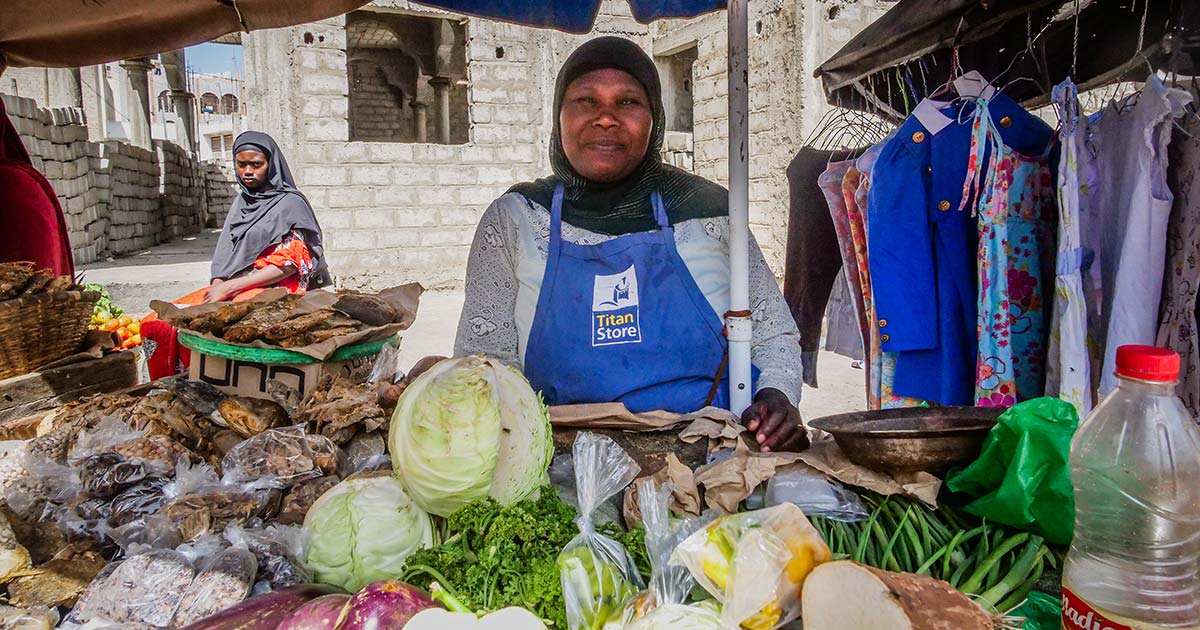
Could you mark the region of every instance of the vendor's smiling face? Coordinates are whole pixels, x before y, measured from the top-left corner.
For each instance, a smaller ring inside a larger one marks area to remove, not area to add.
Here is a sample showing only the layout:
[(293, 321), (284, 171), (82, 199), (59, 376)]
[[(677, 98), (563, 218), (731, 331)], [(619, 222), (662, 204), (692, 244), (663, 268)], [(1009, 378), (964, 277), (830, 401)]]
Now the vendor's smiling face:
[(599, 69), (584, 74), (570, 83), (565, 92), (559, 117), (562, 147), (568, 160), (577, 173), (592, 182), (607, 183), (618, 181), (632, 174), (644, 157), (648, 148), (653, 119), (650, 101), (644, 88), (632, 75), (618, 69)]
[(237, 175), (241, 183), (252, 191), (258, 191), (264, 188), (268, 182), (269, 166), (267, 156), (261, 152), (247, 149), (240, 152), (235, 156), (235, 163)]

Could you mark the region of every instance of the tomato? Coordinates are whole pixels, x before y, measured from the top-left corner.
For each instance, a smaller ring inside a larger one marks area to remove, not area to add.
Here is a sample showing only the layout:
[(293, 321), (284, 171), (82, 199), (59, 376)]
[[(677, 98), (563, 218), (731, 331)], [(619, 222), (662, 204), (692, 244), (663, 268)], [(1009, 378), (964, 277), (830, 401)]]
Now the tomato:
[(113, 315), (108, 310), (103, 310), (93, 315), (93, 321), (99, 324), (102, 324), (112, 319), (113, 319)]
[(101, 325), (100, 329), (107, 332), (113, 332), (117, 331), (120, 326), (119, 321), (115, 319), (111, 319)]
[(123, 315), (118, 318), (119, 326), (126, 326), (132, 323), (133, 319), (130, 315)]
[(125, 327), (131, 334), (136, 335), (140, 334), (140, 321), (135, 320)]
[(119, 328), (117, 331), (119, 339), (123, 342), (127, 340), (132, 336), (127, 329), (123, 328)]
[(142, 339), (140, 335), (135, 333), (131, 336), (129, 340), (134, 346), (141, 345)]

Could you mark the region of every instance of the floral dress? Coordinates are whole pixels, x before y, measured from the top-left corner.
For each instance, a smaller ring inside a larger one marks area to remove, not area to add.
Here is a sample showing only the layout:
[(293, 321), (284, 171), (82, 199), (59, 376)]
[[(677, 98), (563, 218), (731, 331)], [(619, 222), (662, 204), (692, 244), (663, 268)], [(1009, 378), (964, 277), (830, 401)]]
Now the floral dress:
[(1175, 350), (1182, 358), (1181, 371), (1177, 392), (1194, 419), (1200, 418), (1200, 335), (1196, 316), (1197, 294), (1200, 289), (1200, 118), (1189, 116), (1180, 122), (1184, 130), (1176, 130), (1169, 149), (1168, 184), (1175, 195), (1168, 227), (1166, 276), (1164, 280), (1162, 316), (1157, 338), (1157, 345)]
[[(976, 405), (988, 407), (1009, 407), (1018, 402), (1043, 395), (1045, 364), (1046, 305), (1043, 296), (1043, 257), (1048, 251), (1048, 218), (1056, 210), (1053, 180), (1048, 157), (1052, 143), (1040, 157), (1023, 156), (1004, 144), (992, 122), (987, 101), (979, 98), (974, 119), (971, 149), (961, 208), (971, 205), (978, 218), (978, 326), (979, 350), (976, 367)], [(985, 153), (989, 156), (986, 167), (980, 164)]]

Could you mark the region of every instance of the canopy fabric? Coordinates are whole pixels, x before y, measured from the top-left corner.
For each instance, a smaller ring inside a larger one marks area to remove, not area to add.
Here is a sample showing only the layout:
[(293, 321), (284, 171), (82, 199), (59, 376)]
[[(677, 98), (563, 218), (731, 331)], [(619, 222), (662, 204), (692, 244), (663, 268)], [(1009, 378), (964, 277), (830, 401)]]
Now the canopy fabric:
[[(1052, 86), (1071, 75), (1085, 89), (1127, 79), (1144, 80), (1150, 65), (1164, 68), (1169, 56), (1175, 70), (1185, 74), (1195, 72), (1197, 43), (1188, 39), (1198, 34), (1200, 11), (1182, 10), (1189, 0), (1155, 0), (1131, 2), (1056, 0), (902, 0), (816, 69), (815, 76), (821, 79), (830, 104), (879, 113), (891, 118), (902, 117), (921, 99), (947, 81), (953, 69), (953, 51), (957, 49), (962, 69), (979, 71), (1013, 97), (1030, 105), (1045, 104)], [(1076, 7), (1078, 3), (1078, 51), (1075, 47)], [(1186, 35), (1171, 42), (1166, 36), (1175, 32)]]
[(208, 41), (233, 32), (285, 27), (334, 17), (366, 5), (368, 0), (0, 0), (0, 53), (9, 66), (79, 67), (156, 54)]
[[(554, 29), (571, 33), (582, 34), (590, 31), (603, 0), (419, 0), (420, 4), (432, 6), (455, 12), (522, 24), (528, 26)], [(643, 23), (666, 18), (687, 18), (726, 8), (726, 0), (629, 0), (634, 18)]]

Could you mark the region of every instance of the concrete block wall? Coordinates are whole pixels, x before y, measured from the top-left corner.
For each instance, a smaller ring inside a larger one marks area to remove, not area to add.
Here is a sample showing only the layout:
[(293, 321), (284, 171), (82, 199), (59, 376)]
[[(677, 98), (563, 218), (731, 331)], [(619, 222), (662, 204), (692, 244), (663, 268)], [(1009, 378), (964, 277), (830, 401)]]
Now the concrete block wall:
[(233, 181), (232, 171), (202, 169), (180, 146), (157, 141), (153, 151), (117, 141), (89, 142), (83, 111), (78, 108), (42, 108), (32, 99), (0, 94), (35, 167), (45, 176), (55, 190), (64, 213), (76, 264), (87, 264), (107, 255), (135, 252), (167, 240), (198, 232), (204, 224), (207, 212), (207, 190), (230, 186)]
[(33, 99), (1, 94), (9, 116), (29, 153), (34, 167), (45, 176), (54, 189), (64, 213), (75, 260), (79, 263), (92, 262), (108, 248), (108, 207), (110, 183), (107, 177), (100, 176), (101, 147), (89, 141), (82, 110), (75, 108), (41, 108)]
[(154, 141), (158, 170), (160, 220), (162, 225), (162, 240), (172, 240), (183, 236), (197, 233), (206, 223), (207, 205), (204, 198), (205, 188), (203, 168), (193, 160), (186, 150), (175, 144), (163, 141)]
[[(349, 142), (346, 41), (342, 17), (290, 29), (258, 31), (242, 36), (251, 102), (281, 103), (280, 108), (254, 108), (249, 126), (273, 134), (282, 146), (300, 186), (313, 205), (323, 229), (329, 265), (338, 285), (376, 288), (407, 281), (419, 281), (429, 288), (462, 286), (467, 256), (479, 217), (489, 204), (515, 183), (548, 175), (547, 152), (554, 75), (566, 55), (585, 39), (491, 21), (468, 19), (468, 66), (471, 125), (468, 143), (456, 145)], [(628, 18), (628, 6), (622, 2), (606, 2), (595, 34), (619, 32), (649, 45), (648, 29)], [(404, 10), (423, 15), (443, 15), (400, 0), (378, 0), (368, 7)]]
[(207, 228), (219, 228), (223, 226), (233, 200), (238, 193), (234, 170), (223, 161), (217, 162), (210, 161), (203, 164), (207, 206)]

